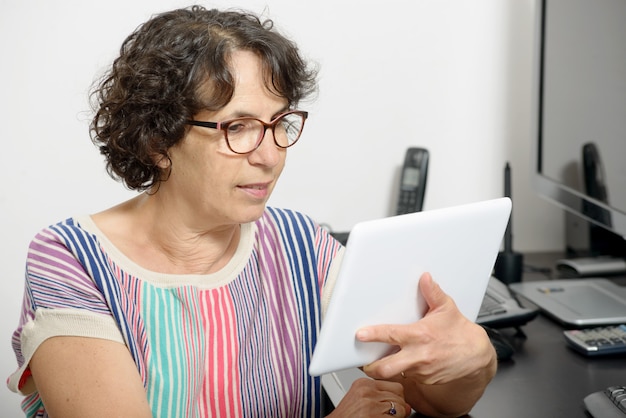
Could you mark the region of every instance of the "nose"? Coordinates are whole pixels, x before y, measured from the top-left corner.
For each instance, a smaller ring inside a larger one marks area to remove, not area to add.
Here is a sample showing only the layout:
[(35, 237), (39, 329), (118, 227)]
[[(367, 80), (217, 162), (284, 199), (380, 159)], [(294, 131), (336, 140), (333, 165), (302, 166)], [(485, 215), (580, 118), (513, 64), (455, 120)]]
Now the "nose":
[(269, 167), (273, 167), (280, 163), (285, 157), (286, 150), (277, 146), (275, 142), (274, 133), (271, 128), (265, 128), (264, 135), (258, 147), (248, 155), (249, 162), (253, 165), (261, 165)]

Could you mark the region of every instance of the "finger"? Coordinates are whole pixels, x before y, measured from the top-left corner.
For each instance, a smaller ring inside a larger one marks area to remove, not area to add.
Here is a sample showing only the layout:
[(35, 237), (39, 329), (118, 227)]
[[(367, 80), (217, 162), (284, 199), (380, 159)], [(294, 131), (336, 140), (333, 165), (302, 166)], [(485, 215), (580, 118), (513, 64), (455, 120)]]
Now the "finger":
[(392, 379), (396, 381), (403, 381), (402, 373), (406, 370), (413, 366), (413, 362), (415, 361), (415, 356), (411, 356), (402, 349), (398, 353), (392, 354), (386, 356), (369, 364), (363, 366), (362, 369), (365, 374), (374, 379)]
[(442, 306), (447, 302), (449, 297), (433, 279), (430, 273), (427, 272), (422, 274), (419, 281), (418, 289), (425, 301), (430, 310), (436, 309), (437, 307)]
[(360, 397), (372, 400), (376, 399), (381, 400), (393, 400), (397, 404), (404, 399), (404, 388), (402, 384), (393, 381), (364, 378), (360, 378), (354, 381), (349, 391), (355, 393)]
[(403, 397), (403, 387), (400, 383), (389, 381), (372, 379), (363, 377), (355, 380), (351, 385), (351, 389), (357, 392), (362, 396), (372, 398), (374, 393), (384, 393), (388, 396), (396, 396)]
[(404, 417), (408, 416), (411, 409), (410, 405), (403, 401), (398, 401), (388, 400), (383, 402), (382, 411), (382, 415), (387, 415), (399, 417)]
[(407, 325), (384, 324), (380, 325), (375, 325), (364, 327), (356, 331), (356, 339), (362, 342), (381, 342), (389, 344), (393, 346), (400, 346), (403, 338), (402, 336), (407, 332), (403, 329)]
[[(399, 345), (402, 339), (398, 337), (397, 333), (401, 331), (402, 325), (390, 325), (384, 324), (382, 325), (368, 326), (357, 330), (356, 335), (357, 340), (364, 342), (370, 342), (372, 341), (383, 342), (394, 345)], [(421, 275), (418, 285), (418, 298), (422, 295), (427, 306), (431, 309), (444, 304), (448, 297), (447, 295), (433, 279), (430, 273), (426, 272)]]

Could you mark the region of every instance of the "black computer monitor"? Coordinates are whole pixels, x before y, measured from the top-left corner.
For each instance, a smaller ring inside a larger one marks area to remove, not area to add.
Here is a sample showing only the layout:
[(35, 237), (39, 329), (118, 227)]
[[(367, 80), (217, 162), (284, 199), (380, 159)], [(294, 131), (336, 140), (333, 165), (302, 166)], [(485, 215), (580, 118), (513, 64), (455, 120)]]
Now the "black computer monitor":
[(533, 86), (533, 125), (532, 136), (534, 154), (533, 187), (538, 194), (579, 217), (589, 229), (588, 255), (610, 255), (626, 257), (626, 5), (626, 0), (538, 0), (536, 4), (536, 29)]

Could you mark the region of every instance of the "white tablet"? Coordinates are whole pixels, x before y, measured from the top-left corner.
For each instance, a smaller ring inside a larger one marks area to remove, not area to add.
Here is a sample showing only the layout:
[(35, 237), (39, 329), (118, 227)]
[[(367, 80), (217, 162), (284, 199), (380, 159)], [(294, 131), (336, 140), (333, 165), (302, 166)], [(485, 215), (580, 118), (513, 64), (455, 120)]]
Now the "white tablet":
[(368, 364), (386, 355), (391, 347), (383, 343), (363, 343), (356, 340), (355, 333), (361, 327), (380, 324), (407, 324), (419, 320), (425, 312), (426, 307), (422, 297), (418, 295), (418, 282), (422, 273), (430, 272), (435, 280), (455, 301), (461, 312), (470, 320), (475, 321), (498, 253), (511, 211), (511, 202), (508, 197), (468, 204), (358, 223), (352, 230), (325, 315), (309, 369), (310, 375), (318, 375)]

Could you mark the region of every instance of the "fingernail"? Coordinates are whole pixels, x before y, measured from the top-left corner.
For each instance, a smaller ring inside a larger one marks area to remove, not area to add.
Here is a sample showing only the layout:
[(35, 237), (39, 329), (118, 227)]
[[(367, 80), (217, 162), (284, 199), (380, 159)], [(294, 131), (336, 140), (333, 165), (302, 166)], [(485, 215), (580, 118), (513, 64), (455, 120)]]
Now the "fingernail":
[(356, 338), (360, 340), (363, 340), (368, 338), (369, 336), (369, 331), (366, 329), (358, 329), (356, 333)]

